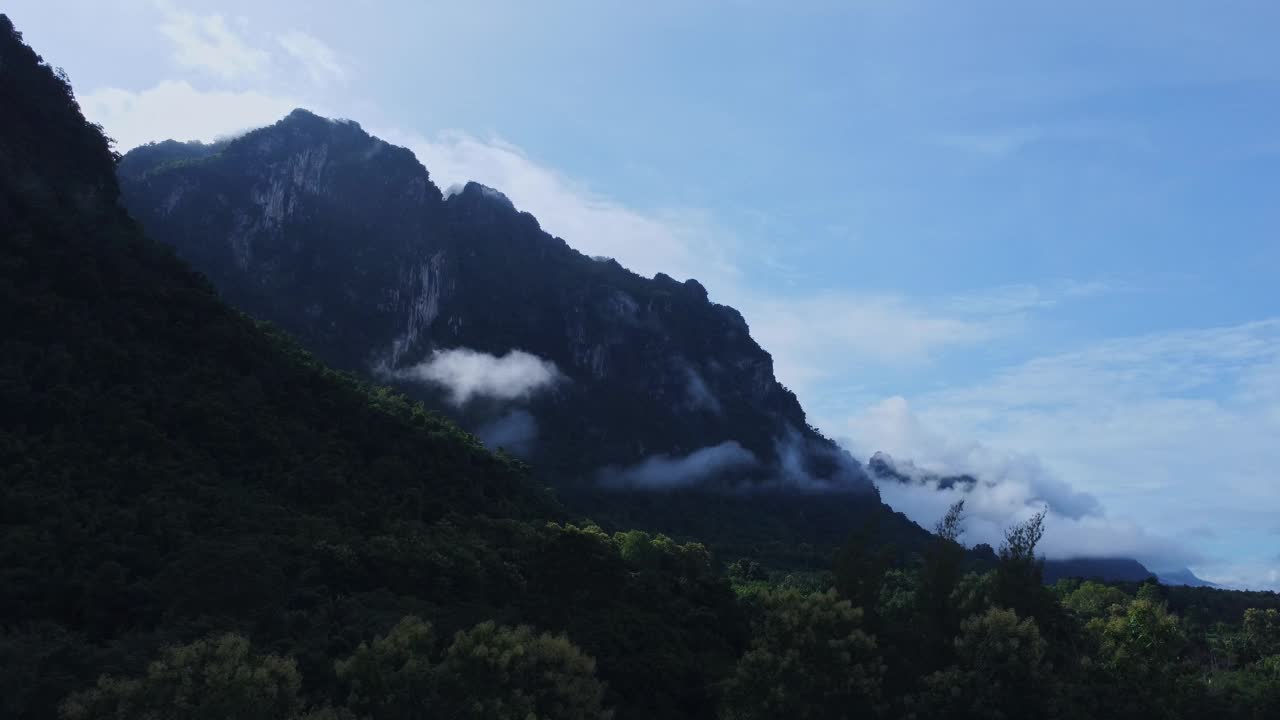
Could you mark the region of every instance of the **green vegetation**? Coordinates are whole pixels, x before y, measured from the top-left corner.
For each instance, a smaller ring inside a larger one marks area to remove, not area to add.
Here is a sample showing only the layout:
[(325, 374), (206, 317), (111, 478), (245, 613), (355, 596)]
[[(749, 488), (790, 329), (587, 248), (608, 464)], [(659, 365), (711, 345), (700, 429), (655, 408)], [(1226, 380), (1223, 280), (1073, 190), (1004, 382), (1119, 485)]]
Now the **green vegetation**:
[(114, 159), (100, 130), (84, 122), (65, 80), (38, 59), (5, 18), (0, 35), (0, 229), (0, 325), (0, 664), (0, 718), (48, 718), (71, 691), (91, 686), (98, 676), (137, 677), (168, 647), (181, 647), (232, 631), (297, 664), (303, 696), (337, 696), (335, 663), (409, 614), (427, 618), (445, 636), (488, 620), (566, 634), (597, 662), (608, 705), (627, 708), (618, 717), (694, 716), (713, 703), (709, 689), (744, 643), (745, 622), (704, 551), (642, 536), (615, 538), (594, 528), (555, 524), (568, 518), (547, 491), (532, 484), (520, 463), (487, 452), (475, 439), (402, 397), (324, 368), (285, 337), (225, 306), (206, 282), (160, 245), (148, 241), (117, 204)]
[(1280, 706), (1280, 602), (1271, 594), (1064, 581), (1047, 588), (1036, 552), (1043, 516), (1010, 528), (1003, 546), (978, 565), (961, 546), (963, 506), (948, 513), (932, 536), (895, 549), (871, 542), (879, 515), (846, 517), (850, 541), (819, 568), (815, 546), (788, 555), (775, 545), (717, 559), (702, 546), (643, 531), (609, 532), (569, 516), (514, 460), (486, 452), (474, 439), (404, 398), (327, 369), (279, 334), (224, 306), (204, 280), (142, 234), (116, 203), (115, 160), (101, 131), (83, 121), (65, 79), (41, 62), (0, 15), (0, 323), (0, 673), (0, 718), (330, 720), (436, 718), (579, 720), (602, 718), (1267, 718)]

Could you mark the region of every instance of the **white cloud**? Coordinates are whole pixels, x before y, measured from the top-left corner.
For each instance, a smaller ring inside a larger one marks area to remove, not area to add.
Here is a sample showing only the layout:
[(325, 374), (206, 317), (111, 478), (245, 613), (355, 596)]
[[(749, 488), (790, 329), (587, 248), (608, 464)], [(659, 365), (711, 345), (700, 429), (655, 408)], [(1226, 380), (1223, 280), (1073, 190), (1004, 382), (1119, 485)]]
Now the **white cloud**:
[(346, 68), (332, 49), (320, 40), (302, 31), (292, 30), (277, 38), (280, 45), (290, 55), (302, 64), (314, 84), (324, 86), (332, 82), (340, 84), (345, 82), (348, 74)]
[(691, 366), (685, 366), (686, 378), (686, 402), (688, 407), (697, 410), (702, 410), (718, 416), (723, 412), (722, 406), (718, 399), (708, 386), (700, 373)]
[(382, 371), (396, 378), (436, 384), (448, 390), (451, 402), (459, 406), (476, 397), (485, 397), (503, 400), (514, 400), (524, 398), (557, 382), (562, 377), (554, 363), (520, 350), (512, 350), (500, 357), (465, 348), (434, 351), (429, 359), (413, 367)]
[(865, 365), (894, 366), (922, 364), (951, 349), (968, 347), (1020, 332), (1032, 314), (1071, 301), (1113, 291), (1114, 286), (1100, 282), (1079, 282), (1062, 280), (1043, 285), (1025, 284), (1000, 286), (963, 294), (930, 299), (913, 299), (898, 295), (867, 295), (848, 292), (819, 292), (782, 298), (756, 292), (739, 292), (735, 300), (751, 325), (753, 336), (774, 355), (777, 376), (802, 396), (815, 391), (822, 382)]
[(1027, 148), (1042, 143), (1085, 143), (1118, 146), (1143, 151), (1151, 150), (1153, 145), (1146, 132), (1140, 128), (1117, 125), (1032, 125), (1026, 126), (985, 129), (973, 132), (943, 133), (931, 138), (933, 144), (946, 148), (976, 155), (999, 159), (1015, 155)]
[(981, 480), (973, 491), (1001, 503), (1012, 502), (1014, 507), (1038, 507), (1046, 505), (1057, 515), (1073, 519), (1101, 514), (1101, 507), (1094, 495), (1076, 490), (1053, 473), (1035, 456), (1022, 452), (1002, 451), (975, 441), (960, 441), (924, 424), (902, 397), (891, 397), (869, 408), (849, 422), (848, 429), (855, 440), (855, 452), (865, 458), (881, 450), (897, 458), (908, 458), (916, 468), (939, 474), (970, 474)]
[[(1045, 507), (1024, 483), (1008, 481), (988, 486), (980, 483), (968, 492), (959, 486), (942, 490), (931, 487), (888, 482), (879, 484), (882, 501), (927, 528), (932, 528), (954, 502), (964, 499), (966, 517), (964, 542), (971, 546), (982, 542), (999, 548), (1005, 529), (1014, 523), (1025, 520)], [(1151, 533), (1133, 520), (1091, 515), (1073, 518), (1055, 512), (1050, 508), (1045, 525), (1045, 534), (1038, 550), (1050, 558), (1095, 557), (1133, 557), (1154, 570), (1177, 569), (1203, 561), (1203, 555), (1184, 541)]]
[(698, 212), (687, 210), (661, 210), (648, 213), (636, 211), (608, 197), (595, 192), (530, 159), (521, 149), (500, 139), (482, 140), (468, 134), (454, 131), (442, 133), (433, 138), (391, 130), (377, 133), (390, 142), (409, 147), (429, 170), (435, 183), (442, 188), (474, 181), (503, 191), (519, 209), (533, 213), (548, 232), (565, 238), (571, 246), (587, 255), (613, 257), (626, 267), (648, 278), (661, 271), (680, 280), (697, 276), (711, 292), (722, 291), (739, 275), (731, 260), (732, 240), (718, 231)]
[(1014, 154), (1026, 147), (1046, 137), (1046, 133), (1042, 128), (1026, 127), (1024, 128), (1008, 128), (981, 132), (945, 134), (934, 138), (935, 143), (943, 147), (975, 154), (996, 157), (1003, 157)]
[(753, 337), (774, 355), (776, 375), (794, 389), (805, 389), (832, 375), (860, 364), (883, 364), (924, 361), (943, 348), (976, 344), (1013, 331), (1018, 323), (1017, 317), (974, 317), (959, 313), (950, 313), (896, 296), (868, 296), (833, 292), (790, 298), (751, 297), (744, 294), (740, 307), (751, 326)]
[(296, 100), (254, 92), (200, 91), (184, 81), (165, 81), (152, 88), (138, 92), (114, 88), (102, 88), (78, 97), (85, 115), (92, 121), (102, 124), (108, 135), (116, 139), (120, 150), (126, 151), (146, 142), (168, 139), (193, 140), (210, 140), (273, 123), (301, 104)]
[[(164, 0), (154, 2), (163, 19), (158, 29), (174, 43), (174, 61), (181, 70), (193, 71), (198, 83), (217, 82), (229, 89), (200, 89), (187, 79), (170, 78), (148, 89), (138, 91), (109, 87), (98, 88), (79, 97), (87, 117), (102, 124), (122, 152), (149, 141), (172, 139), (208, 141), (275, 122), (296, 107), (305, 107), (324, 115), (323, 106), (282, 93), (262, 89), (270, 75), (280, 81), (277, 71), (288, 69), (277, 67), (269, 50), (251, 42), (242, 35), (249, 25), (245, 18), (237, 17), (233, 27), (220, 15), (198, 15), (178, 10)], [(321, 40), (295, 29), (274, 38), (281, 49), (297, 61), (296, 74), (306, 76), (317, 89), (333, 83), (345, 82), (348, 72), (335, 52)], [(261, 41), (269, 44), (271, 35), (262, 34)]]
[(646, 488), (653, 489), (686, 487), (711, 478), (721, 472), (749, 467), (757, 463), (755, 456), (736, 442), (729, 441), (721, 444), (702, 448), (683, 456), (655, 455), (633, 466), (622, 468), (611, 467), (600, 471), (600, 482), (608, 487), (623, 488)]
[(180, 67), (205, 72), (225, 81), (263, 72), (269, 66), (270, 56), (266, 51), (251, 46), (229, 27), (221, 15), (200, 16), (174, 10), (166, 5), (160, 5), (165, 17), (159, 30), (174, 43), (174, 60)]
[(951, 311), (969, 314), (1008, 315), (1054, 308), (1066, 301), (1093, 297), (1117, 291), (1116, 285), (1099, 281), (1082, 282), (1069, 280), (1062, 280), (1047, 284), (1011, 284), (984, 289), (980, 291), (952, 296), (944, 301), (944, 307)]
[(1076, 489), (1053, 473), (1038, 457), (1027, 453), (998, 450), (977, 441), (958, 441), (955, 436), (927, 425), (901, 396), (880, 402), (849, 422), (849, 431), (861, 441), (857, 450), (866, 456), (878, 449), (900, 457), (909, 457), (921, 469), (940, 474), (970, 474), (980, 479), (972, 488), (960, 485), (941, 490), (935, 481), (922, 484), (879, 483), (883, 500), (925, 527), (932, 527), (952, 503), (963, 498), (968, 516), (966, 542), (999, 545), (1005, 528), (1047, 507), (1046, 535), (1040, 549), (1050, 557), (1105, 556), (1132, 556), (1158, 570), (1182, 567), (1202, 559), (1202, 555), (1178, 539), (1151, 534), (1131, 518), (1108, 517), (1095, 495)]
[[(1014, 475), (1005, 459), (1023, 457), (1099, 500), (1108, 517), (1087, 517), (1046, 533), (1046, 544), (1057, 552), (1093, 550), (1105, 546), (1153, 562), (1202, 555), (1195, 571), (1210, 580), (1240, 583), (1241, 567), (1261, 573), (1245, 584), (1262, 586), (1270, 558), (1259, 558), (1280, 507), (1275, 487), (1280, 463), (1280, 319), (1224, 327), (1160, 333), (1105, 341), (1075, 352), (1040, 358), (1002, 370), (984, 382), (920, 395), (909, 402), (894, 398), (872, 405), (847, 421), (844, 428), (861, 453), (882, 448), (936, 471), (985, 473), (1033, 490), (1027, 471)], [(1136, 528), (1161, 529), (1173, 537), (1163, 541)], [(1193, 530), (1208, 525), (1218, 528), (1218, 537), (1207, 538)], [(1235, 565), (1222, 564), (1218, 556), (1233, 556)], [(904, 510), (918, 501), (903, 497)], [(1017, 449), (1014, 454), (993, 449)]]

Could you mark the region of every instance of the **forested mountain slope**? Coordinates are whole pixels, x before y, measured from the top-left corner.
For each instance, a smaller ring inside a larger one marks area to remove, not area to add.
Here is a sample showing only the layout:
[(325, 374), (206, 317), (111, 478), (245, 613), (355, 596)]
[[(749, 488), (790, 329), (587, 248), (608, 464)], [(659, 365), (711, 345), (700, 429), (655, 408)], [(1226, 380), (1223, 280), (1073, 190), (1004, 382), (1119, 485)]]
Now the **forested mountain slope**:
[(460, 429), (400, 396), (327, 369), (280, 334), (222, 303), (208, 282), (165, 246), (151, 241), (118, 204), (115, 158), (99, 128), (85, 122), (66, 82), (25, 45), (7, 18), (0, 15), (0, 432), (0, 718), (49, 718), (68, 692), (89, 686), (100, 673), (135, 673), (163, 646), (229, 630), (248, 633), (256, 643), (297, 657), (312, 697), (342, 696), (333, 663), (410, 613), (429, 618), (443, 636), (483, 620), (526, 622), (568, 635), (598, 662), (607, 704), (625, 708), (618, 717), (706, 716), (712, 672), (733, 662), (744, 632), (731, 595), (702, 550), (632, 534), (628, 539), (546, 522), (566, 518), (556, 502), (513, 461), (493, 454)]
[[(1276, 594), (1063, 581), (1048, 589), (1037, 551), (1044, 515), (1010, 526), (999, 549), (984, 548), (990, 568), (966, 566), (963, 504), (953, 505), (920, 550), (900, 557), (874, 543), (876, 514), (855, 528), (827, 571), (772, 575), (746, 557), (717, 572), (705, 548), (635, 531), (615, 534), (562, 523), (562, 510), (515, 465), (409, 401), (325, 369), (288, 341), (220, 303), (208, 285), (162, 247), (146, 239), (116, 203), (112, 154), (99, 129), (84, 122), (66, 81), (39, 59), (0, 14), (0, 424), (0, 718), (72, 720), (423, 720), (590, 720), (668, 718), (747, 720), (858, 718), (1269, 719), (1280, 705), (1280, 600)], [(838, 494), (791, 494), (754, 503), (771, 511), (754, 517), (799, 527)], [(752, 495), (723, 493), (677, 508), (710, 527), (726, 521)]]

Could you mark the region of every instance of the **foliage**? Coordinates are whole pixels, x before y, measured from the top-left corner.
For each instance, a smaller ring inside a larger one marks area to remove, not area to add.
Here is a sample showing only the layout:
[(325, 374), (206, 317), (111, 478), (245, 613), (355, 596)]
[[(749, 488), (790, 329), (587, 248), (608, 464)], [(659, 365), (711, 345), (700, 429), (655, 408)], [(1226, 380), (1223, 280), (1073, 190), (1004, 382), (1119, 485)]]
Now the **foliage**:
[(967, 618), (962, 624), (960, 635), (955, 639), (957, 665), (924, 678), (925, 690), (912, 709), (919, 718), (980, 718), (989, 719), (1046, 717), (1049, 710), (1047, 699), (1052, 697), (1052, 675), (1045, 661), (1046, 644), (1034, 622), (1030, 618), (1020, 620), (1014, 611), (992, 608), (984, 613)]
[(878, 710), (881, 678), (884, 670), (874, 639), (861, 629), (862, 613), (832, 591), (812, 594), (785, 590), (768, 592), (761, 598), (765, 613), (755, 630), (751, 649), (743, 656), (725, 686), (721, 717), (729, 720), (787, 717), (813, 720), (864, 717)]
[(1189, 669), (1183, 661), (1187, 640), (1174, 616), (1161, 605), (1149, 599), (1137, 598), (1125, 607), (1115, 607), (1110, 617), (1094, 619), (1087, 627), (1098, 643), (1097, 665), (1114, 684), (1104, 704), (1108, 712), (1118, 717), (1170, 717), (1175, 715), (1184, 686), (1183, 680)]
[(1271, 656), (1280, 656), (1280, 610), (1251, 608), (1244, 612), (1241, 634), (1247, 661), (1255, 661)]
[(838, 593), (857, 607), (863, 608), (865, 612), (874, 613), (877, 609), (877, 603), (886, 574), (892, 565), (892, 555), (890, 549), (877, 545), (879, 524), (869, 521), (852, 533), (844, 545), (836, 552), (832, 566), (833, 582)]
[(1125, 607), (1131, 599), (1125, 592), (1115, 587), (1092, 581), (1086, 581), (1064, 598), (1063, 605), (1068, 609), (1085, 618), (1097, 618), (1109, 615), (1113, 607)]
[(378, 637), (371, 643), (362, 643), (350, 657), (336, 663), (336, 677), (348, 690), (346, 705), (360, 716), (405, 720), (426, 719), (434, 716), (437, 702), (437, 680), (433, 663), (435, 640), (432, 626), (413, 615), (404, 618), (385, 635)]
[(0, 614), (0, 717), (50, 718), (60, 700), (104, 673), (135, 675), (164, 646), (180, 646), (216, 632), (239, 632), (296, 659), (307, 694), (327, 698), (338, 685), (334, 662), (404, 615), (431, 616), (440, 632), (451, 633), (487, 619), (566, 633), (597, 659), (613, 705), (625, 706), (623, 717), (684, 716), (712, 711), (710, 688), (739, 655), (746, 629), (731, 592), (699, 546), (651, 538), (643, 555), (623, 557), (622, 545), (607, 533), (562, 523), (569, 517), (516, 461), (490, 453), (473, 437), (403, 396), (324, 367), (284, 335), (225, 306), (207, 282), (165, 248), (148, 240), (116, 203), (115, 159), (100, 131), (84, 122), (64, 80), (39, 61), (4, 17), (0, 32), (0, 302)]
[(144, 676), (136, 679), (119, 679), (104, 675), (93, 689), (71, 696), (61, 709), (64, 720), (135, 720), (141, 718), (163, 718), (180, 716), (189, 720), (224, 720), (228, 718), (247, 720), (274, 720), (293, 717), (302, 709), (299, 695), (301, 679), (294, 662), (274, 655), (261, 655), (253, 652), (248, 639), (231, 633), (166, 650), (162, 658), (149, 665)]
[(931, 664), (947, 664), (951, 655), (950, 638), (955, 636), (960, 618), (951, 598), (963, 575), (964, 548), (958, 541), (963, 533), (963, 515), (964, 501), (960, 500), (951, 506), (935, 528), (935, 536), (930, 544), (922, 565), (919, 586), (916, 596), (919, 603), (925, 641), (933, 640), (925, 653), (936, 660)]
[[(1046, 589), (1038, 550), (1043, 515), (1011, 528), (1001, 549), (962, 547), (963, 506), (950, 510), (933, 536), (863, 496), (624, 494), (610, 496), (605, 526), (572, 518), (515, 460), (487, 452), (475, 439), (403, 396), (328, 369), (279, 332), (226, 307), (203, 278), (145, 236), (117, 204), (114, 156), (101, 129), (84, 122), (64, 76), (45, 65), (1, 15), (0, 19), (0, 365), (0, 718), (254, 718), (326, 720), (435, 717), (514, 718), (651, 718), (897, 717), (1010, 718), (1268, 718), (1280, 702), (1280, 597), (1272, 593), (1071, 581)], [(230, 148), (152, 147), (156, 173), (184, 172)], [(687, 540), (690, 528), (705, 532), (734, 559), (723, 574), (708, 545)]]
[(254, 652), (246, 638), (232, 633), (166, 650), (162, 658), (150, 664), (143, 677), (122, 679), (103, 675), (93, 689), (72, 695), (61, 707), (64, 720), (142, 720), (168, 718), (191, 720), (345, 720), (361, 717), (396, 720), (444, 717), (478, 720), (606, 720), (612, 715), (602, 708), (604, 689), (595, 676), (595, 663), (564, 637), (536, 633), (526, 626), (507, 628), (488, 621), (458, 635), (444, 654), (437, 653), (430, 624), (411, 616), (402, 619), (389, 633), (359, 647), (350, 658), (337, 662), (337, 675), (350, 690), (345, 706), (325, 705), (304, 711), (300, 692), (302, 681), (294, 660)]
[(480, 720), (524, 720), (529, 717), (562, 720), (604, 720), (612, 716), (603, 709), (604, 687), (595, 679), (595, 661), (584, 654), (565, 637), (537, 633), (527, 626), (504, 628), (487, 621), (466, 632), (459, 632), (439, 665), (444, 716)]

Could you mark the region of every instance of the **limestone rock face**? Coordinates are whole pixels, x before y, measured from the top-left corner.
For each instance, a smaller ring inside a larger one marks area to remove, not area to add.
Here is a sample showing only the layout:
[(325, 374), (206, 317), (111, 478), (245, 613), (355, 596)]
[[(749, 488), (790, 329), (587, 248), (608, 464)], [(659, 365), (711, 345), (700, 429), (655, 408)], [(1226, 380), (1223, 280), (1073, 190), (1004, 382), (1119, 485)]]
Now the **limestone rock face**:
[[(736, 442), (755, 460), (733, 463), (732, 472), (708, 469), (696, 481), (728, 484), (794, 482), (866, 489), (871, 486), (859, 464), (809, 426), (797, 398), (774, 378), (771, 356), (751, 338), (747, 324), (735, 309), (713, 303), (698, 281), (639, 277), (612, 260), (589, 258), (543, 230), (499, 191), (471, 182), (445, 198), (412, 153), (368, 135), (354, 122), (329, 120), (299, 109), (276, 124), (215, 145), (162, 142), (137, 148), (118, 165), (125, 204), (146, 230), (208, 276), (226, 299), (249, 314), (282, 327), (328, 364), (395, 383), (479, 431), (517, 412), (527, 415), (538, 436), (519, 449), (549, 481), (564, 486), (596, 482), (603, 468), (625, 468), (662, 455), (677, 461), (705, 449)], [(457, 407), (432, 372), (417, 372), (440, 352), (462, 348), (497, 357), (519, 350), (554, 365), (558, 381), (514, 400), (475, 399)]]

